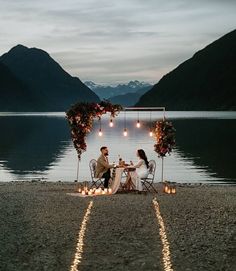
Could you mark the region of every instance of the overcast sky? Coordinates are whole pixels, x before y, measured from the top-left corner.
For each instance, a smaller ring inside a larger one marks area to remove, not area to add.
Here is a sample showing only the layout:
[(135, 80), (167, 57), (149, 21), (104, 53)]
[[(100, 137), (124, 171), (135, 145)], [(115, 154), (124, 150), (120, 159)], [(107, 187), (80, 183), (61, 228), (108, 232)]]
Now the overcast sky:
[(66, 70), (73, 75), (79, 77), (82, 81), (92, 80), (98, 83), (110, 83), (125, 82), (135, 79), (152, 82), (156, 82), (165, 74), (190, 57), (197, 51), (216, 39), (236, 28), (236, 0), (137, 0), (8, 0), (0, 0), (0, 54), (4, 53), (17, 44), (22, 44), (28, 47), (37, 47), (46, 51)]

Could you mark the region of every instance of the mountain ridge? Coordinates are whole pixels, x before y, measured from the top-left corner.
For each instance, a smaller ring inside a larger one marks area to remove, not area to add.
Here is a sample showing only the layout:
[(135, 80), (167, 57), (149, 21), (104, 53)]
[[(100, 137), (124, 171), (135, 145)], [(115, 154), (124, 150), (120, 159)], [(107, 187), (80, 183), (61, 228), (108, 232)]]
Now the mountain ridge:
[(86, 86), (81, 81), (78, 77), (73, 77), (60, 66), (48, 53), (41, 49), (35, 48), (31, 48), (21, 45), (16, 45), (0, 57), (0, 62), (4, 64), (18, 80), (22, 81), (34, 95), (35, 107), (39, 100), (42, 106), (40, 111), (63, 111), (67, 110), (69, 106), (79, 101), (88, 102), (97, 102), (100, 100), (98, 96)]
[(218, 39), (197, 52), (189, 59), (178, 65), (175, 69), (163, 76), (159, 82), (153, 86), (154, 87), (142, 96), (136, 106), (164, 106), (169, 110), (236, 110), (236, 81), (235, 77), (236, 71), (236, 30), (234, 30)]
[(100, 97), (100, 99), (110, 99), (115, 96), (122, 95), (129, 93), (134, 93), (143, 88), (149, 87), (153, 86), (150, 83), (142, 81), (136, 80), (132, 80), (127, 83), (121, 83), (114, 85), (103, 85), (97, 84), (92, 81), (85, 81), (84, 83)]

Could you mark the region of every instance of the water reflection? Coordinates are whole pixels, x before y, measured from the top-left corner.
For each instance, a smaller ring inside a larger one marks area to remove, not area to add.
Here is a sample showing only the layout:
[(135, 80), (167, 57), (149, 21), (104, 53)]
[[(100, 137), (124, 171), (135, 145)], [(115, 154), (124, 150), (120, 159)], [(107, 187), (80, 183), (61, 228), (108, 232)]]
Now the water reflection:
[(236, 159), (236, 121), (232, 119), (218, 120), (214, 119), (209, 120), (207, 119), (186, 119), (184, 120), (174, 120), (174, 124), (177, 130), (176, 136), (178, 153), (182, 156), (192, 160), (197, 167), (205, 167), (208, 172), (218, 177), (228, 179), (236, 179), (236, 175), (234, 167)]
[[(26, 116), (0, 116), (0, 124), (1, 128), (0, 139), (0, 181), (39, 177), (44, 177), (54, 181), (61, 180), (72, 181), (76, 178), (77, 156), (71, 143), (68, 126), (63, 114), (59, 116), (54, 115)], [(236, 144), (234, 139), (236, 135), (235, 117), (227, 113), (227, 119), (224, 119), (225, 115), (218, 114), (215, 120), (211, 114), (211, 119), (202, 118), (203, 112), (191, 112), (190, 118), (181, 112), (180, 116), (172, 112), (168, 112), (177, 130), (176, 136), (177, 145), (173, 154), (165, 159), (165, 175), (167, 179), (180, 182), (196, 182), (229, 180), (236, 181), (234, 166), (236, 151)], [(123, 138), (124, 119), (122, 114), (115, 120), (113, 129), (109, 127), (109, 118), (102, 118), (103, 137), (98, 137), (98, 123), (95, 122), (93, 132), (87, 137), (88, 147), (87, 151), (82, 156), (82, 160), (80, 164), (80, 179), (89, 180), (88, 164), (90, 159), (98, 157), (100, 146), (107, 145), (110, 150), (110, 162), (118, 161), (118, 154), (122, 156), (126, 161), (135, 160), (135, 152), (137, 148), (145, 148), (149, 159), (155, 159), (158, 165), (157, 180), (160, 180), (160, 161), (153, 150), (154, 138), (150, 138), (148, 130), (149, 113), (139, 117), (142, 125), (140, 129), (135, 128), (136, 114), (130, 113), (127, 117), (128, 136)], [(163, 114), (157, 113), (153, 118), (161, 118)]]
[(23, 175), (34, 172), (43, 172), (48, 169), (52, 162), (54, 162), (57, 158), (61, 156), (65, 148), (68, 144), (70, 138), (67, 124), (63, 118), (31, 117), (33, 116), (23, 117), (13, 116), (11, 117), (0, 117), (0, 124), (1, 129), (0, 138), (0, 160), (3, 167), (12, 173), (18, 175)]

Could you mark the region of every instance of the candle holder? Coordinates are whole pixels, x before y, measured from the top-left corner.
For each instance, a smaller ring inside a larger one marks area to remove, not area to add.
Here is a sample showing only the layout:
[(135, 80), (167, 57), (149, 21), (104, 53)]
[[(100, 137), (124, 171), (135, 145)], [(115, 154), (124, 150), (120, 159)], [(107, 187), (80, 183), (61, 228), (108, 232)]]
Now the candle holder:
[(176, 186), (175, 185), (171, 185), (169, 182), (165, 181), (164, 184), (163, 188), (163, 192), (167, 194), (176, 194)]

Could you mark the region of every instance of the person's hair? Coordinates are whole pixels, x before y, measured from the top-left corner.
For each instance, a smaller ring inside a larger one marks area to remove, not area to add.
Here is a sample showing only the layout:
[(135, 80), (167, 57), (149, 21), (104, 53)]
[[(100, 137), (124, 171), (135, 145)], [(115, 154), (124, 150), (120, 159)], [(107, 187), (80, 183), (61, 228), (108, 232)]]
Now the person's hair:
[(100, 151), (101, 151), (107, 148), (106, 146), (102, 146), (100, 149)]
[(144, 160), (147, 167), (148, 168), (149, 167), (149, 163), (147, 159), (147, 157), (144, 150), (142, 149), (138, 149), (137, 151), (140, 158)]

